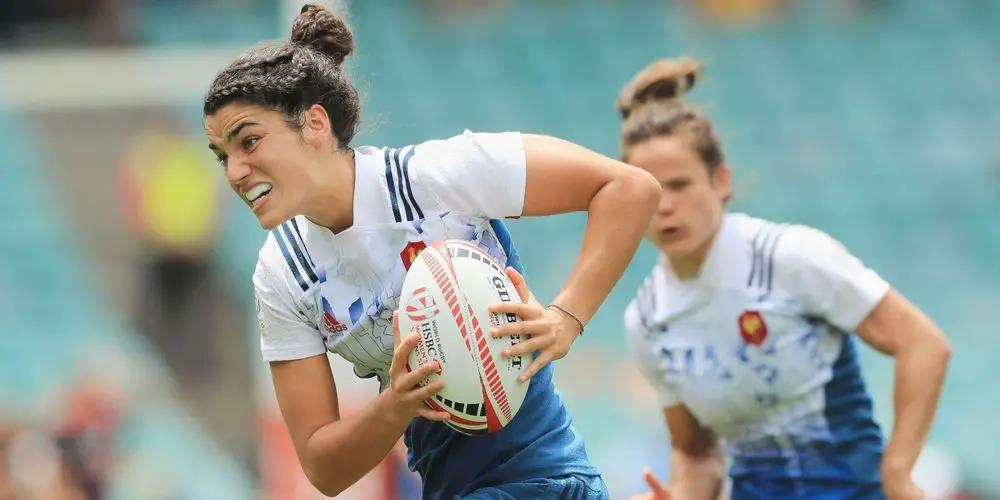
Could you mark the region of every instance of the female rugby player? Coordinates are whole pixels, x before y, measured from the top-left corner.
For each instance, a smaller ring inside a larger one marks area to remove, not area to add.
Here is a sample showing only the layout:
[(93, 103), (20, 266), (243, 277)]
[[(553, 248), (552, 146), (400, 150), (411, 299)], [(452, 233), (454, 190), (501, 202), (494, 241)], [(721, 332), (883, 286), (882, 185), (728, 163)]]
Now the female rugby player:
[[(216, 76), (203, 102), (206, 133), (232, 187), (270, 233), (262, 248), (254, 276), (263, 358), (269, 362), (278, 402), (305, 474), (320, 491), (332, 497), (354, 483), (386, 457), (402, 434), (408, 447), (410, 466), (422, 476), (424, 499), (608, 498), (606, 486), (591, 462), (553, 383), (550, 361), (563, 357), (620, 277), (637, 248), (661, 193), (658, 183), (648, 173), (555, 138), (517, 133), (472, 133), (400, 147), (351, 147), (360, 115), (359, 95), (341, 72), (341, 64), (354, 48), (352, 32), (340, 18), (318, 6), (306, 5), (296, 20), (288, 43), (250, 48)], [(439, 368), (429, 364), (407, 373), (405, 360), (418, 339), (414, 334), (394, 342), (394, 316), (407, 266), (427, 243), (454, 237), (480, 244), (502, 263), (528, 304), (504, 308), (525, 320), (505, 327), (499, 334), (531, 334), (529, 339), (508, 350), (508, 356), (538, 353), (524, 375), (531, 385), (519, 414), (500, 432), (475, 438), (459, 434), (440, 422), (447, 414), (426, 409), (423, 402), (443, 387), (439, 382), (419, 389), (417, 383)], [(540, 306), (527, 289), (510, 236), (501, 218), (546, 215), (585, 210), (590, 214), (579, 258), (566, 284), (548, 307)], [(350, 362), (359, 377), (379, 377), (380, 396), (356, 414), (342, 419), (326, 352), (330, 351)]]
[[(643, 373), (656, 390), (670, 434), (672, 452), (669, 488), (645, 471), (651, 490), (644, 498), (696, 500), (716, 498), (723, 483), (725, 454), (719, 443), (722, 437), (733, 460), (731, 499), (922, 499), (922, 494), (909, 477), (933, 420), (950, 353), (947, 341), (932, 321), (825, 232), (799, 225), (776, 223), (725, 210), (730, 194), (730, 169), (709, 118), (680, 99), (696, 83), (701, 67), (697, 60), (655, 61), (627, 84), (617, 103), (623, 118), (621, 137), (623, 160), (655, 175), (664, 190), (646, 234), (662, 255), (625, 313), (628, 338)], [(855, 337), (896, 360), (893, 436), (885, 447), (859, 367)]]

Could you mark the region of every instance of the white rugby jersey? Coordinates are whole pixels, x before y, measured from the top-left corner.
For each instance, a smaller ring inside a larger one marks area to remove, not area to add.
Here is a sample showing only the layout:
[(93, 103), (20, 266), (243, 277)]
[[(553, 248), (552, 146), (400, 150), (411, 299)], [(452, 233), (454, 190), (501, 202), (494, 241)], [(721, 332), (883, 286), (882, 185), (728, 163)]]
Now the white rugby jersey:
[(295, 360), (333, 351), (354, 365), (355, 373), (363, 377), (377, 376), (385, 384), (393, 350), (392, 313), (397, 307), (401, 286), (409, 263), (426, 243), (451, 237), (479, 243), (502, 262), (508, 261), (501, 240), (509, 237), (498, 218), (519, 216), (523, 207), (526, 173), (523, 140), (519, 133), (482, 134), (468, 131), (455, 137), (395, 149), (364, 146), (355, 149), (356, 173), (353, 227), (336, 234), (299, 215), (271, 231), (261, 249), (253, 280), (255, 288), (263, 358), (267, 361)]
[(819, 230), (799, 225), (777, 224), (738, 213), (727, 214), (698, 278), (680, 281), (662, 256), (626, 311), (627, 337), (642, 372), (655, 389), (664, 408), (684, 404), (699, 421), (719, 433), (734, 458), (731, 476), (814, 478), (860, 484), (877, 479), (882, 436), (872, 417), (871, 402), (861, 377), (852, 332), (889, 291), (889, 285), (833, 239)]

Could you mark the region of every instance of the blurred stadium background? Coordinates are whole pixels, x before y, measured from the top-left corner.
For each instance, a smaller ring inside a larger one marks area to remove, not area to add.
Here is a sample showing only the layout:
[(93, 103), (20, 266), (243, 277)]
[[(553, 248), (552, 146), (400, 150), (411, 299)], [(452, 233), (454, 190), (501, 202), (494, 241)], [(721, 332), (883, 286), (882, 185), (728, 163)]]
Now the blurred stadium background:
[[(618, 122), (612, 104), (622, 84), (652, 58), (689, 54), (707, 62), (707, 80), (691, 97), (710, 112), (722, 134), (740, 186), (736, 208), (770, 218), (818, 225), (840, 239), (932, 315), (952, 338), (955, 355), (930, 445), (916, 473), (933, 498), (1000, 498), (1000, 427), (1000, 348), (995, 340), (1000, 310), (1000, 132), (1000, 2), (913, 0), (361, 0), (327, 3), (350, 17), (360, 50), (349, 66), (366, 104), (365, 127), (358, 143), (406, 144), (471, 130), (510, 129), (555, 134), (616, 157)], [(252, 312), (250, 276), (264, 233), (227, 189), (201, 137), (201, 97), (215, 71), (252, 42), (286, 37), (300, 0), (10, 0), (0, 3), (0, 181), (4, 185), (0, 273), (0, 499), (307, 499), (319, 497), (300, 476), (260, 360)], [(667, 436), (649, 391), (631, 367), (623, 347), (620, 313), (654, 260), (653, 250), (645, 248), (570, 356), (557, 364), (557, 381), (616, 499), (642, 490), (641, 467), (667, 468)], [(567, 274), (580, 241), (582, 215), (511, 223), (535, 293), (550, 298)], [(414, 498), (414, 480), (395, 455), (342, 498), (377, 499)], [(866, 373), (882, 424), (891, 425), (892, 362), (865, 350)], [(376, 387), (333, 360), (347, 411), (373, 397)]]

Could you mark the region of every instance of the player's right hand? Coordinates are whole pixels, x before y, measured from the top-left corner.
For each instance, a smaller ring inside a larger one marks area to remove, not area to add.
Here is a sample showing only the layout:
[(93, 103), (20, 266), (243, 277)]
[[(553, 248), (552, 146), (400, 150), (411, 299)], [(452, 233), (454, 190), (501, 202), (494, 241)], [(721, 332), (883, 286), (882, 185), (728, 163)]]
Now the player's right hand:
[(650, 491), (639, 495), (635, 495), (630, 498), (630, 500), (671, 500), (672, 498), (665, 484), (661, 483), (649, 468), (645, 468), (643, 475), (646, 482), (650, 489)]
[(422, 417), (429, 420), (438, 421), (448, 419), (450, 415), (446, 412), (433, 410), (426, 405), (424, 401), (431, 398), (445, 386), (443, 380), (439, 379), (424, 386), (420, 383), (435, 373), (440, 373), (441, 369), (438, 363), (430, 363), (419, 366), (412, 371), (407, 370), (408, 356), (420, 339), (420, 335), (416, 332), (411, 332), (405, 337), (401, 337), (397, 313), (393, 312), (393, 330), (394, 352), (389, 370), (390, 384), (385, 391), (385, 395), (390, 401), (398, 416), (408, 421), (415, 417)]

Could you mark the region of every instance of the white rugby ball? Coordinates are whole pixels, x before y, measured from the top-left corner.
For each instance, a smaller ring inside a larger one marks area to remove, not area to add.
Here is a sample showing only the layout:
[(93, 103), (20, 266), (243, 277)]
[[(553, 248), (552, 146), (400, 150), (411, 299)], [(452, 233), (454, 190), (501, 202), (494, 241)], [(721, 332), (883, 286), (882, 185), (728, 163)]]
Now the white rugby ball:
[(498, 302), (521, 302), (519, 295), (502, 267), (486, 252), (474, 243), (458, 240), (446, 240), (426, 246), (411, 264), (403, 283), (398, 312), (400, 335), (404, 337), (415, 330), (421, 334), (421, 340), (411, 352), (408, 361), (408, 371), (437, 360), (441, 366), (441, 375), (432, 375), (425, 383), (443, 379), (445, 387), (432, 398), (425, 401), (429, 407), (450, 413), (450, 420), (444, 421), (452, 428), (466, 435), (480, 435), (495, 432), (503, 428), (515, 417), (527, 393), (529, 382), (520, 383), (517, 378), (533, 361), (532, 355), (502, 358), (501, 351), (520, 342), (520, 336), (493, 339), (489, 334), (491, 327), (520, 320), (516, 315), (490, 313), (487, 307)]

